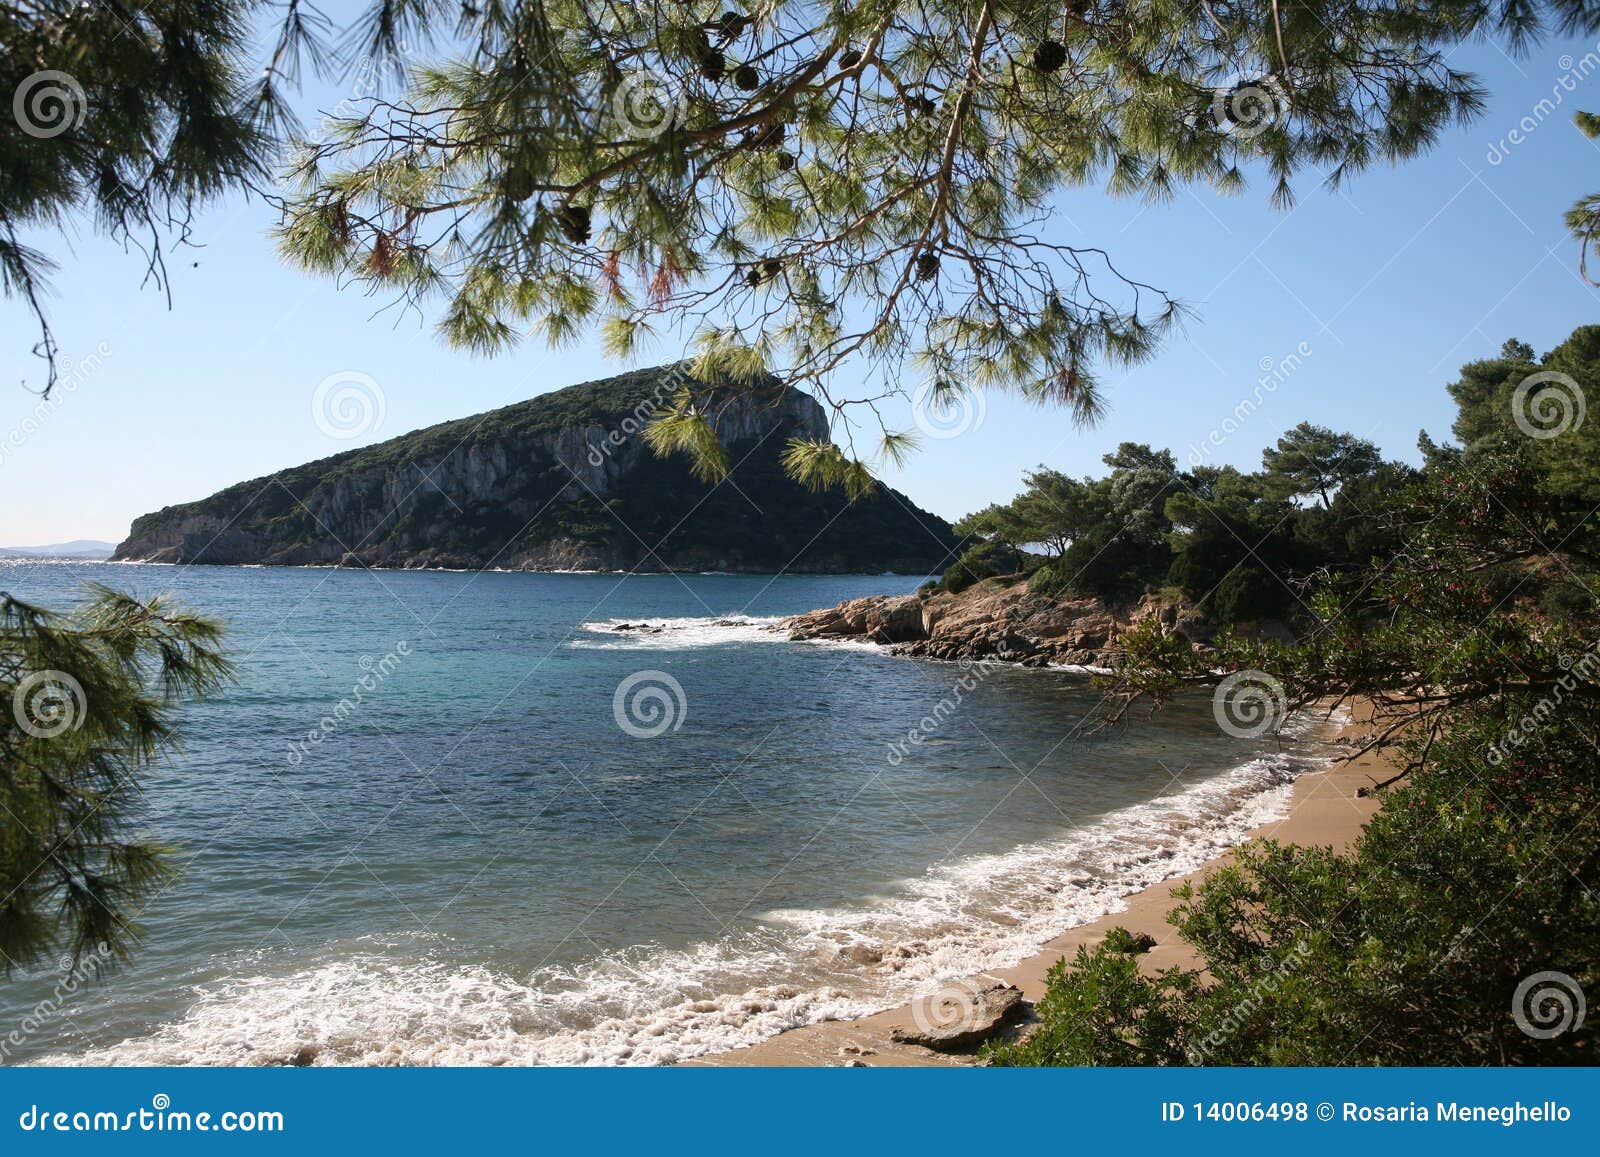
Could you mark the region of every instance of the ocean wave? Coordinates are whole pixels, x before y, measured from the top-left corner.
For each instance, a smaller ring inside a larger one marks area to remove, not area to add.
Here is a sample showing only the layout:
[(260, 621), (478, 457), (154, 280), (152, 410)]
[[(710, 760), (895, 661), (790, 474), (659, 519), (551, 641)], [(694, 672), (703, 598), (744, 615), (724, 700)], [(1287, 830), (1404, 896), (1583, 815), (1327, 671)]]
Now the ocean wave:
[[(581, 630), (598, 638), (576, 636), (567, 645), (579, 649), (608, 650), (681, 650), (751, 643), (789, 643), (789, 637), (780, 628), (786, 616), (751, 616), (735, 612), (725, 616), (598, 620), (581, 623)], [(807, 640), (795, 645), (824, 645), (875, 651), (880, 649), (874, 644), (858, 640)]]
[(1155, 883), (1192, 872), (1257, 827), (1286, 816), (1295, 777), (1327, 760), (1298, 754), (1271, 754), (1166, 792), (1153, 800), (1086, 820), (1058, 837), (1001, 853), (953, 858), (879, 896), (846, 907), (770, 910), (755, 931), (680, 948), (641, 946), (522, 977), (440, 958), (437, 950), (345, 950), (313, 966), (202, 985), (185, 1016), (146, 1035), (79, 1055), (48, 1057), (45, 1064), (301, 1064), (665, 1064), (757, 1042), (793, 1027), (868, 1014), (909, 1000), (951, 978), (1014, 965), (1069, 929), (1127, 908), (1127, 897)]

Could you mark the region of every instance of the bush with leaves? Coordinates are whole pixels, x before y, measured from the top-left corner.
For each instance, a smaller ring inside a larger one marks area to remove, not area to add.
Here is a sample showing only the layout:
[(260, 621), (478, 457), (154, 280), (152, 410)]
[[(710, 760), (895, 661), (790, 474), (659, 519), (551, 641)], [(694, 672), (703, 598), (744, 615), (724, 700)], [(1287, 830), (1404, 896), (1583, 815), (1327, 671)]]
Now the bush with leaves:
[(183, 698), (211, 694), (229, 676), (216, 622), (184, 612), (160, 598), (144, 602), (96, 585), (84, 605), (66, 615), (47, 612), (0, 592), (0, 897), (0, 976), (61, 949), (75, 958), (104, 946), (125, 957), (136, 939), (138, 912), (174, 874), (168, 848), (136, 833), (143, 779), (159, 756), (178, 741), (175, 708)]
[[(1403, 549), (1362, 572), (1330, 572), (1308, 599), (1317, 621), (1305, 640), (1291, 646), (1226, 637), (1205, 650), (1150, 628), (1132, 640), (1123, 707), (1145, 695), (1159, 700), (1217, 683), (1227, 672), (1255, 669), (1280, 679), (1293, 706), (1366, 698), (1375, 711), (1361, 750), (1397, 744), (1401, 769), (1382, 785), (1384, 808), (1348, 853), (1265, 842), (1248, 846), (1196, 889), (1183, 889), (1171, 920), (1205, 966), (1148, 977), (1104, 947), (1056, 967), (1033, 1039), (991, 1051), (996, 1064), (1192, 1063), (1312, 1065), (1594, 1063), (1593, 1027), (1574, 1022), (1558, 1036), (1533, 1034), (1559, 1006), (1513, 1002), (1524, 982), (1540, 973), (1561, 973), (1559, 985), (1600, 992), (1600, 538), (1589, 507), (1549, 458), (1524, 442), (1489, 442), (1467, 451), (1432, 448), (1426, 472), (1397, 497), (1385, 516)], [(1550, 614), (1551, 592), (1562, 591), (1561, 614)]]

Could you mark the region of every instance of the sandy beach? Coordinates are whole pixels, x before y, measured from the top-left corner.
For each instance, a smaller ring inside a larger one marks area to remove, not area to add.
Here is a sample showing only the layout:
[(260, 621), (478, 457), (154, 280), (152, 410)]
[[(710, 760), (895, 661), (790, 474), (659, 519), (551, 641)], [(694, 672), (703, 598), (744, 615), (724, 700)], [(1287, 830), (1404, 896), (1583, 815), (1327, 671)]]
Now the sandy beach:
[[(836, 1066), (847, 1064), (902, 1066), (959, 1066), (973, 1063), (971, 1056), (941, 1054), (919, 1047), (899, 1044), (889, 1039), (894, 1028), (913, 1026), (909, 1004), (855, 1020), (830, 1022), (797, 1028), (757, 1044), (684, 1062), (701, 1065), (764, 1066)], [(1058, 958), (1074, 955), (1080, 945), (1095, 945), (1117, 925), (1153, 937), (1157, 946), (1141, 957), (1142, 967), (1150, 974), (1172, 966), (1196, 967), (1196, 957), (1165, 919), (1174, 904), (1171, 893), (1183, 883), (1197, 881), (1232, 857), (1231, 850), (1192, 873), (1174, 877), (1126, 897), (1125, 907), (1057, 937), (1015, 967), (995, 970), (990, 976), (1019, 986), (1028, 1001), (1035, 1001), (1043, 994), (1047, 970)], [(1247, 837), (1342, 849), (1354, 840), (1378, 807), (1377, 799), (1360, 797), (1359, 791), (1393, 775), (1389, 756), (1370, 753), (1297, 778), (1287, 816), (1251, 831)], [(1335, 737), (1334, 744), (1354, 746), (1355, 736), (1365, 729), (1365, 712), (1357, 704), (1353, 718)]]

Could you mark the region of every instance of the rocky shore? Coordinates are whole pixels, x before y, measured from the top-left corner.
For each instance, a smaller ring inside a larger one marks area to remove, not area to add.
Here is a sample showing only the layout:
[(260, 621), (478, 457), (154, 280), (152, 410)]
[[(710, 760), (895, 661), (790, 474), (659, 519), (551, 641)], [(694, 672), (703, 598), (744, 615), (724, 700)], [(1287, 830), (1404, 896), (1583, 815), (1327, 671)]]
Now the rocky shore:
[(1120, 664), (1125, 651), (1119, 640), (1152, 620), (1165, 632), (1176, 632), (1202, 643), (1214, 632), (1192, 605), (1151, 595), (1123, 608), (1113, 608), (1095, 598), (1063, 599), (1030, 595), (1024, 581), (990, 579), (959, 593), (941, 592), (859, 598), (790, 618), (782, 624), (792, 640), (857, 638), (882, 644), (899, 654), (948, 660), (1006, 659), (1031, 666), (1077, 665), (1112, 669)]

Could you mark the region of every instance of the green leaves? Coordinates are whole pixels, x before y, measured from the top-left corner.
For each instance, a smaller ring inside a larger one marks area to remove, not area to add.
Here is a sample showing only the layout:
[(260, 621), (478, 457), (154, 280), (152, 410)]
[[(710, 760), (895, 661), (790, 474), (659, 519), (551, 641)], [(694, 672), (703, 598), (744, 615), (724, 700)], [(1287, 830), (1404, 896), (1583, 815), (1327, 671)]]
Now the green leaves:
[(786, 446), (782, 459), (785, 469), (790, 476), (814, 491), (835, 488), (843, 489), (852, 501), (871, 493), (877, 485), (866, 464), (848, 456), (831, 441), (814, 441), (793, 439)]
[(729, 474), (729, 466), (726, 451), (709, 417), (695, 403), (694, 395), (687, 388), (678, 392), (668, 406), (656, 412), (643, 432), (646, 444), (659, 454), (683, 453), (689, 457), (692, 471), (697, 478), (707, 482), (720, 481)]
[[(540, 0), (469, 11), (459, 33), (471, 57), (437, 64), (413, 58), (411, 91), (370, 100), (311, 146), (304, 168), (310, 191), (286, 201), (285, 247), (308, 267), (380, 285), (411, 300), (442, 293), (452, 320), (443, 335), (474, 350), (505, 345), (502, 324), (572, 341), (599, 321), (614, 352), (632, 352), (627, 333), (651, 317), (667, 321), (694, 345), (736, 332), (769, 370), (833, 403), (839, 379), (853, 384), (835, 414), (847, 424), (917, 385), (911, 366), (937, 377), (1022, 392), (1092, 422), (1101, 412), (1096, 367), (1147, 358), (1179, 315), (1175, 300), (1120, 271), (1106, 254), (1053, 241), (1048, 222), (1063, 192), (1101, 182), (1113, 191), (1161, 198), (1190, 183), (1236, 191), (1253, 161), (1264, 163), (1280, 202), (1308, 165), (1346, 176), (1378, 159), (1411, 156), (1482, 102), (1470, 79), (1447, 67), (1447, 49), (1474, 32), (1532, 33), (1532, 11), (1457, 0), (1418, 11), (1376, 2), (1254, 0), (1225, 12), (1155, 0), (1063, 14), (1028, 5), (849, 3), (822, 9), (784, 1), (722, 19), (722, 4), (643, 3), (620, 10), (573, 0)], [(491, 306), (474, 287), (486, 272), (503, 281), (604, 284), (594, 300), (577, 305), (532, 292), (525, 315)], [(331, 197), (353, 202), (352, 243), (339, 249), (297, 219), (324, 212)], [(426, 4), (403, 14), (382, 4), (364, 26), (375, 45), (404, 20), (425, 33), (436, 17)], [(564, 206), (586, 211), (583, 229), (540, 227)], [(378, 259), (380, 247), (415, 257), (409, 263)]]
[(89, 952), (126, 956), (137, 936), (137, 916), (174, 874), (169, 848), (130, 833), (145, 776), (158, 756), (178, 741), (174, 710), (181, 700), (213, 694), (231, 675), (218, 624), (157, 599), (146, 602), (92, 584), (86, 604), (67, 616), (55, 614), (0, 594), (0, 695), (8, 709), (0, 715), (0, 950), (3, 973), (64, 948), (75, 960)]
[(55, 382), (54, 343), (41, 298), (52, 266), (43, 254), (19, 244), (22, 230), (55, 230), (72, 214), (80, 214), (114, 240), (133, 243), (148, 255), (148, 272), (158, 286), (164, 285), (163, 245), (173, 235), (181, 239), (197, 208), (225, 191), (242, 188), (268, 175), (273, 158), (276, 93), (268, 88), (260, 103), (239, 100), (246, 87), (247, 3), (162, 0), (116, 8), (67, 0), (42, 0), (6, 7), (0, 15), (0, 86), (19, 119), (7, 125), (6, 146), (0, 153), (0, 291), (20, 299), (37, 319), (46, 392)]

